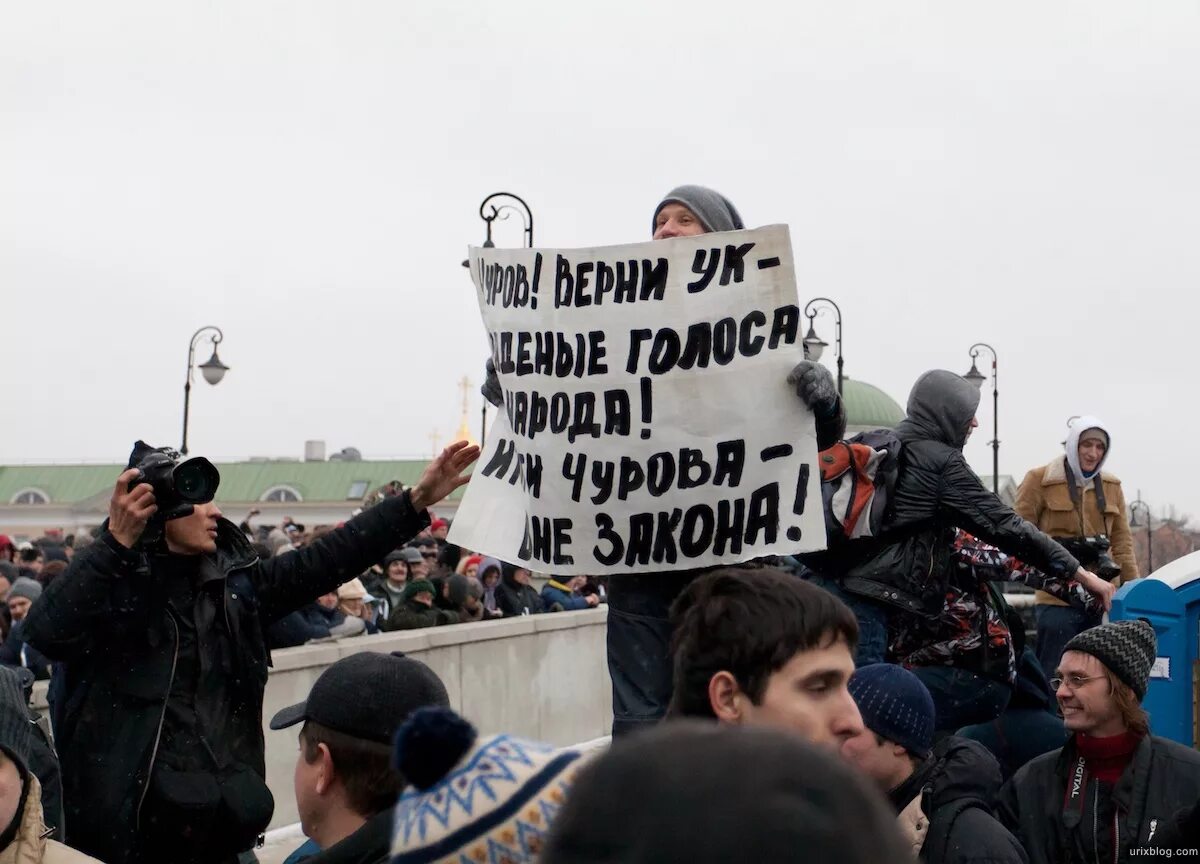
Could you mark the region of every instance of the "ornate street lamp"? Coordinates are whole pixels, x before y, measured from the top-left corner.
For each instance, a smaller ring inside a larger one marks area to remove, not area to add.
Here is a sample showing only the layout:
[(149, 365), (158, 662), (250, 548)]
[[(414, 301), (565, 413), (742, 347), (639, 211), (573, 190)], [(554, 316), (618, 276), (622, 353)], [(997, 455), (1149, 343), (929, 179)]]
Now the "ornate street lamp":
[(195, 331), (189, 342), (187, 370), (185, 381), (185, 392), (181, 454), (186, 456), (188, 452), (187, 442), (191, 384), (197, 341), (202, 334), (211, 331), (210, 337), (213, 348), (211, 357), (199, 366), (204, 378), (209, 384), (214, 386), (220, 382), (229, 368), (219, 359), (217, 347), (223, 339), (223, 334), (219, 327), (207, 325)]
[(998, 436), (998, 388), (997, 357), (995, 349), (985, 343), (975, 343), (970, 350), (972, 364), (970, 369), (963, 377), (981, 389), (986, 377), (977, 369), (976, 360), (983, 349), (991, 353), (992, 363), (993, 405), (993, 440), (990, 442), (993, 450), (993, 492), (998, 495), (999, 474), (998, 461), (999, 448), (1000, 444)]
[[(534, 234), (534, 220), (532, 212), (527, 203), (520, 197), (513, 193), (505, 192), (497, 192), (489, 195), (482, 201), (479, 210), (480, 218), (486, 223), (486, 236), (482, 248), (495, 248), (492, 235), (494, 222), (498, 219), (505, 220), (513, 213), (520, 215), (523, 223), (526, 248), (533, 248)], [(481, 413), (481, 427), (480, 444), (482, 445), (486, 437), (488, 401), (484, 398)], [(463, 260), (462, 267), (469, 267), (469, 261)]]
[(803, 340), (806, 358), (815, 362), (819, 360), (828, 344), (816, 334), (814, 324), (816, 316), (828, 310), (833, 310), (836, 325), (835, 338), (837, 357), (837, 384), (839, 396), (843, 394), (843, 367), (844, 363), (842, 345), (842, 317), (839, 306), (829, 298), (819, 297), (811, 300), (806, 304), (804, 311), (809, 320), (809, 329)]

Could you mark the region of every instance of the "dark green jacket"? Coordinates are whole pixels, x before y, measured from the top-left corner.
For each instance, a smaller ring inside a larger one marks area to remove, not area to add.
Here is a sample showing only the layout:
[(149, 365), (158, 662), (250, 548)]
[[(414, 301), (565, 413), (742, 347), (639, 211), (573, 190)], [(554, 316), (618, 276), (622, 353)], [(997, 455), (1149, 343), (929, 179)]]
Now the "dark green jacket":
[(418, 602), (414, 598), (404, 602), (392, 611), (387, 621), (387, 626), (382, 629), (389, 631), (398, 631), (419, 629), (458, 623), (459, 619), (457, 615), (448, 611), (429, 606)]

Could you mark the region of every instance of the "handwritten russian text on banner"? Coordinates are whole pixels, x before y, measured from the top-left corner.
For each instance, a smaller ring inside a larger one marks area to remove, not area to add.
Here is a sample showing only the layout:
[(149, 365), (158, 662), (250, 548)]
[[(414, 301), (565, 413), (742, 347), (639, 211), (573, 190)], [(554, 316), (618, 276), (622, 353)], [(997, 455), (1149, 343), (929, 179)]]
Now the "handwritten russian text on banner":
[(813, 418), (785, 380), (802, 355), (803, 326), (786, 226), (630, 245), (576, 250), (471, 248), (469, 265), (505, 399), (453, 524), (450, 541), (534, 570), (565, 575), (660, 571), (692, 568), (823, 548), (824, 536)]

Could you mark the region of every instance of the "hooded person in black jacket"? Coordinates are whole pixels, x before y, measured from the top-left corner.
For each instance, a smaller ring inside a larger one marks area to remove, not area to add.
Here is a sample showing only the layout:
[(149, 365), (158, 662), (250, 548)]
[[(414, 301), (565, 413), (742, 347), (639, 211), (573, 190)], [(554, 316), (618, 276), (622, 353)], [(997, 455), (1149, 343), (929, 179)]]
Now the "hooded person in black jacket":
[[(270, 659), (264, 633), (271, 623), (353, 577), (429, 523), (425, 509), (467, 481), (459, 474), (478, 454), (478, 448), (460, 442), (443, 451), (411, 490), (378, 504), (301, 550), (261, 561), (241, 531), (210, 501), (163, 525), (160, 539), (141, 542), (157, 507), (153, 488), (131, 467), (117, 478), (105, 530), (43, 594), (27, 614), (26, 639), (63, 668), (63, 694), (53, 721), (60, 751), (68, 841), (109, 864), (132, 862), (225, 863), (252, 846), (273, 815), (273, 799), (265, 783), (262, 703)], [(154, 451), (139, 442), (130, 461), (133, 467), (153, 451), (177, 461), (175, 451)]]
[(502, 567), (502, 579), (496, 590), (497, 607), (507, 616), (516, 616), (542, 613), (545, 611), (541, 596), (530, 582), (531, 573), (526, 567), (506, 563)]
[(958, 374), (935, 369), (920, 376), (909, 395), (906, 418), (895, 429), (902, 445), (899, 470), (885, 527), (877, 539), (863, 539), (849, 544), (835, 562), (825, 561), (819, 575), (834, 582), (834, 588), (860, 617), (860, 640), (857, 661), (861, 664), (884, 661), (889, 617), (897, 613), (936, 616), (942, 608), (950, 578), (955, 527), (961, 528), (1052, 577), (1069, 578), (1073, 575), (1089, 590), (1107, 591), (1065, 549), (1022, 518), (984, 487), (967, 463), (961, 451), (978, 421), (974, 417), (981, 396), (977, 388)]

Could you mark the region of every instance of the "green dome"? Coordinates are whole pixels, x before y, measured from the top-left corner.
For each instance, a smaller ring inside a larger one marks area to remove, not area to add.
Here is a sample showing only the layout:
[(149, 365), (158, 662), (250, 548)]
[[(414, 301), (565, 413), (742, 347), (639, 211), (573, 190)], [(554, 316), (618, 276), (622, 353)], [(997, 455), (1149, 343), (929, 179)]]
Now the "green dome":
[(897, 402), (880, 389), (868, 383), (847, 378), (843, 382), (843, 392), (842, 397), (846, 412), (848, 429), (864, 430), (895, 427), (905, 416), (905, 411)]

